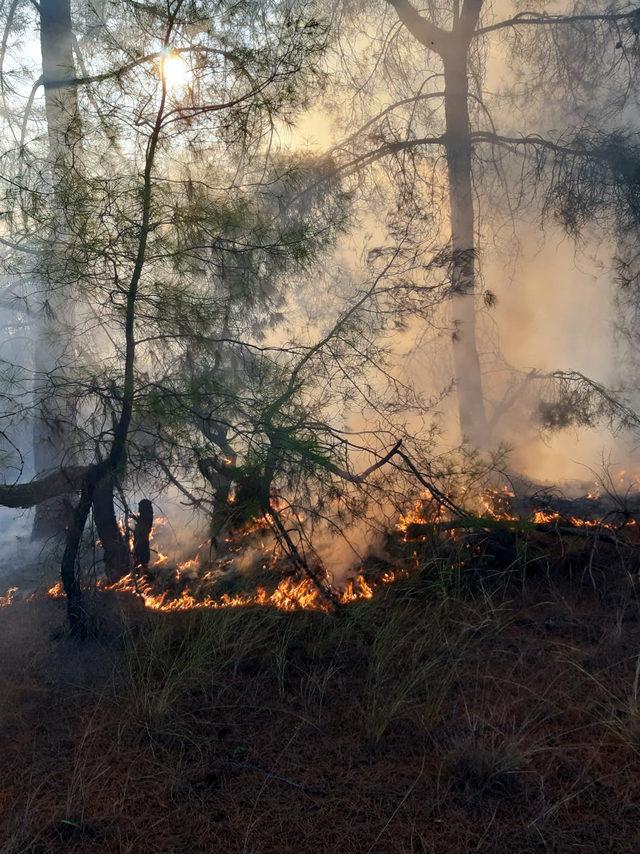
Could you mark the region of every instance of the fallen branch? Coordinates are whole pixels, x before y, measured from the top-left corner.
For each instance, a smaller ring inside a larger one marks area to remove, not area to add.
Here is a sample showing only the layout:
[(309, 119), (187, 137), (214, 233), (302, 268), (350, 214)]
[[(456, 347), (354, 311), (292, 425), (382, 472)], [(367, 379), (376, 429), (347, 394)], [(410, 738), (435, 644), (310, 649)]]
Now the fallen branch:
[[(535, 532), (577, 537), (588, 539), (596, 539), (613, 544), (620, 544), (621, 540), (605, 525), (583, 525), (573, 526), (564, 520), (536, 523), (525, 519), (496, 519), (468, 515), (466, 518), (439, 522), (412, 523), (407, 529), (407, 533), (417, 534), (424, 532), (455, 530), (460, 530), (492, 532), (499, 531), (530, 533)], [(632, 542), (626, 544), (636, 547)], [(566, 524), (557, 524), (562, 521)]]

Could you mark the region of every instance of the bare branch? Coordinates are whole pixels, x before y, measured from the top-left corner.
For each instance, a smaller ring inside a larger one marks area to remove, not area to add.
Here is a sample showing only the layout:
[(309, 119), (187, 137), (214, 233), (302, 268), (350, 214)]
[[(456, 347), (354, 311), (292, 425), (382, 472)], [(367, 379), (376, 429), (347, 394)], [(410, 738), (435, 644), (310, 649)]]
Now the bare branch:
[(392, 448), (381, 458), (358, 475), (352, 473), (335, 465), (328, 460), (323, 463), (330, 471), (345, 480), (352, 483), (357, 484), (363, 483), (370, 475), (383, 466), (394, 456), (397, 454), (402, 444), (402, 440), (398, 440)]
[(585, 23), (619, 23), (626, 20), (633, 20), (640, 21), (640, 7), (625, 13), (612, 13), (565, 15), (554, 15), (529, 11), (522, 12), (509, 19), (504, 20), (476, 29), (472, 36), (479, 36), (503, 29), (524, 26), (548, 26), (567, 25)]

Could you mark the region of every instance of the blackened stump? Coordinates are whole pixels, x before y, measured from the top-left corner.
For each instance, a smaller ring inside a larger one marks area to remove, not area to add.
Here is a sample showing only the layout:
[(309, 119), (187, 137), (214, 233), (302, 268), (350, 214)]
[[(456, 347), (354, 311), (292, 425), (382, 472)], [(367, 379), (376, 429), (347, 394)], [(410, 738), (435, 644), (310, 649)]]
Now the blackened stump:
[(147, 568), (150, 561), (150, 537), (153, 525), (153, 506), (151, 500), (144, 499), (139, 502), (136, 526), (134, 531), (133, 540), (133, 561), (134, 567), (140, 567)]

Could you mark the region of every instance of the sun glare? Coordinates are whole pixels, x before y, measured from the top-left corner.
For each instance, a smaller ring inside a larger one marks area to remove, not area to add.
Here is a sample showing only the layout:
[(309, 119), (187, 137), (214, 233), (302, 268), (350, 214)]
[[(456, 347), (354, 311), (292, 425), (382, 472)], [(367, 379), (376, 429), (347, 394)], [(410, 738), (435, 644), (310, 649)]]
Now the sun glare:
[(186, 85), (189, 74), (189, 69), (187, 64), (183, 58), (178, 54), (174, 53), (169, 53), (162, 59), (162, 72), (168, 88), (178, 88)]

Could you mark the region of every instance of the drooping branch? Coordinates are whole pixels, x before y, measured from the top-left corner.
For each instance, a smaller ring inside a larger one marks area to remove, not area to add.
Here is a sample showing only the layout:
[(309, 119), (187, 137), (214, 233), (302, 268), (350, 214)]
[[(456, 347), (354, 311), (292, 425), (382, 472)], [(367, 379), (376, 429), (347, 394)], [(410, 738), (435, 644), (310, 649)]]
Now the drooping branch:
[[(589, 156), (590, 152), (586, 147), (566, 144), (545, 138), (535, 134), (524, 136), (506, 136), (486, 131), (474, 131), (470, 135), (473, 144), (487, 143), (513, 150), (519, 147), (534, 147), (551, 151), (558, 154), (577, 156)], [(363, 153), (343, 165), (339, 165), (335, 171), (343, 177), (347, 177), (385, 157), (405, 151), (423, 147), (438, 147), (446, 144), (446, 135), (441, 135), (426, 137), (421, 137), (384, 143), (371, 151)]]
[(522, 136), (506, 136), (487, 131), (476, 131), (471, 133), (471, 138), (474, 143), (485, 143), (497, 145), (510, 149), (527, 146), (550, 151), (556, 154), (583, 157), (594, 157), (595, 149), (588, 147), (580, 141), (565, 143), (559, 140), (548, 139), (538, 134), (530, 134)]
[[(470, 138), (473, 145), (487, 144), (497, 146), (513, 152), (530, 148), (562, 156), (588, 159), (603, 162), (610, 162), (611, 158), (602, 145), (588, 144), (586, 140), (578, 138), (565, 142), (544, 137), (538, 134), (531, 134), (520, 136), (508, 136), (489, 131), (471, 131)], [(430, 137), (421, 137), (384, 143), (372, 150), (361, 154), (344, 164), (336, 167), (333, 174), (347, 177), (385, 157), (405, 151), (425, 147), (438, 147), (446, 144), (446, 135), (439, 135)]]
[(420, 102), (429, 100), (440, 99), (445, 95), (444, 91), (422, 93), (399, 100), (389, 105), (376, 115), (367, 121), (361, 126), (338, 144), (328, 151), (328, 155), (331, 156), (359, 138), (364, 132), (398, 108), (409, 105), (415, 105)]
[(550, 429), (566, 426), (583, 424), (592, 425), (601, 420), (608, 421), (612, 428), (633, 429), (640, 427), (640, 418), (637, 412), (623, 400), (618, 397), (615, 391), (607, 388), (595, 380), (575, 370), (556, 370), (549, 373), (537, 375), (536, 379), (551, 381), (556, 388), (556, 400), (541, 400), (539, 405), (540, 415), (544, 426)]
[(519, 381), (496, 407), (491, 423), (492, 430), (498, 421), (520, 401), (532, 384), (542, 385), (537, 394), (537, 420), (543, 430), (553, 431), (569, 427), (594, 426), (601, 421), (607, 423), (612, 430), (637, 430), (640, 426), (640, 416), (624, 399), (621, 389), (612, 389), (576, 370), (556, 370), (545, 372), (534, 369), (520, 376)]

